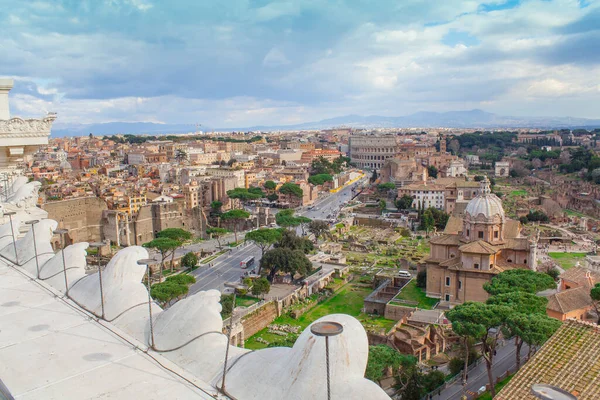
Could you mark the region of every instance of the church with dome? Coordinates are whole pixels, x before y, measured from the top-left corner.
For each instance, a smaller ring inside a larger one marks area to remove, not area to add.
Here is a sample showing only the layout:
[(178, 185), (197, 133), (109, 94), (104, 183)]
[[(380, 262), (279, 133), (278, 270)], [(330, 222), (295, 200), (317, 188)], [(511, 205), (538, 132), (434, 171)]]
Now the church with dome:
[(485, 177), (481, 182), (478, 195), (469, 202), (462, 216), (451, 216), (442, 235), (436, 236), (430, 240), (430, 255), (423, 261), (427, 272), (426, 291), (427, 296), (440, 299), (440, 304), (449, 306), (469, 301), (484, 301), (489, 297), (483, 288), (484, 283), (490, 281), (492, 277), (508, 269), (521, 268), (536, 268), (536, 242), (520, 236), (520, 222), (506, 217), (501, 200), (491, 192), (489, 179)]

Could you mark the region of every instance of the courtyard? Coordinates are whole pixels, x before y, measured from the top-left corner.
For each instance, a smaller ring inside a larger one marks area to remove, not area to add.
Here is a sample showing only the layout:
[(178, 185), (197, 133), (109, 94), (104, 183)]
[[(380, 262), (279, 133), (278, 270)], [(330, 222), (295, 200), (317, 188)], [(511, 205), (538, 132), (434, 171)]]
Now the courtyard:
[[(299, 333), (316, 320), (326, 315), (339, 313), (351, 315), (357, 318), (367, 330), (387, 331), (393, 327), (396, 321), (390, 320), (377, 316), (371, 316), (362, 312), (364, 298), (372, 291), (371, 287), (355, 280), (344, 285), (330, 297), (318, 302), (316, 296), (310, 298), (315, 304), (296, 319), (288, 312), (275, 319), (269, 327), (262, 330), (245, 341), (245, 347), (251, 349), (260, 349), (265, 348), (272, 344), (292, 346)], [(290, 332), (274, 331), (272, 327), (282, 327), (287, 327), (286, 331), (297, 331), (297, 333)]]

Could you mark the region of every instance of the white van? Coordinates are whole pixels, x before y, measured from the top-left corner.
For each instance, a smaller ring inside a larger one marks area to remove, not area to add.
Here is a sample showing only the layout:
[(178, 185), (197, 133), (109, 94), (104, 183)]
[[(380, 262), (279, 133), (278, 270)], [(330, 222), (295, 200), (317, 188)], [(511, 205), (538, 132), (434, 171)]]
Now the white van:
[(398, 272), (398, 276), (404, 278), (411, 278), (412, 276), (410, 272), (403, 270), (399, 271)]

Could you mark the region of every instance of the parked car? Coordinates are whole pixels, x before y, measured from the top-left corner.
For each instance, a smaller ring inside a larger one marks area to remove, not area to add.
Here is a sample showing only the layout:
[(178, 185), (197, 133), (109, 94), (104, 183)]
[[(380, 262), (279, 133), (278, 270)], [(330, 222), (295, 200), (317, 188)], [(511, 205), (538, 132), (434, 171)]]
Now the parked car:
[(408, 271), (402, 270), (397, 272), (399, 277), (407, 278), (411, 278), (412, 276), (410, 272)]

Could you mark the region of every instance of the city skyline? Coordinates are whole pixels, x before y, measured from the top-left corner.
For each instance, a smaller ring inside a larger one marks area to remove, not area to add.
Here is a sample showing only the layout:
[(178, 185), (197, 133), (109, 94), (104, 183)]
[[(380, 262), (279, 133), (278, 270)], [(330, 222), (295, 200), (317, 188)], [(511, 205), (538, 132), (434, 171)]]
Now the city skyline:
[(116, 0), (101, 2), (82, 2), (74, 6), (67, 2), (16, 3), (0, 0), (0, 5), (10, 11), (2, 16), (2, 44), (7, 58), (0, 68), (0, 76), (13, 77), (16, 85), (11, 95), (12, 115), (37, 116), (41, 110), (58, 112), (57, 126), (74, 123), (133, 122), (187, 123), (221, 127), (296, 124), (351, 114), (401, 116), (420, 111), (449, 111), (479, 109), (502, 115), (600, 118), (596, 105), (600, 99), (600, 2), (567, 0), (547, 1), (447, 1), (442, 5), (416, 1), (373, 5), (352, 3), (288, 2), (252, 4), (240, 1), (223, 4), (203, 2), (162, 2), (147, 0)]

